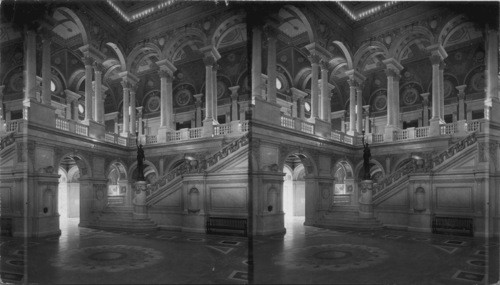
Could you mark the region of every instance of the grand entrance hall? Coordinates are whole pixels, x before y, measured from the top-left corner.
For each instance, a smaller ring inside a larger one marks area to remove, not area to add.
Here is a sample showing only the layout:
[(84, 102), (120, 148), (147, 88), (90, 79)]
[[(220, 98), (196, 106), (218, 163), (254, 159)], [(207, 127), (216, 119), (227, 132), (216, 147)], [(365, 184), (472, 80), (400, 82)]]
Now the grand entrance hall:
[(152, 0), (148, 1), (5, 1), (0, 4), (0, 276), (4, 283), (79, 284), (172, 284), (191, 283), (234, 284), (497, 284), (500, 279), (500, 171), (499, 2), (379, 2), (333, 1), (277, 2)]

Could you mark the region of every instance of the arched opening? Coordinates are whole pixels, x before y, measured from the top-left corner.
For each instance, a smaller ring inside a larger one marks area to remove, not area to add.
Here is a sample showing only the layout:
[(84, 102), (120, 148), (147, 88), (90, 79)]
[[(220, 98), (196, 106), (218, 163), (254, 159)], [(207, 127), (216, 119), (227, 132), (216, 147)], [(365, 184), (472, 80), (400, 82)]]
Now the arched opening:
[(305, 221), (306, 193), (306, 183), (305, 181), (306, 171), (303, 160), (306, 159), (304, 155), (298, 154), (288, 155), (285, 161), (283, 172), (285, 173), (283, 185), (283, 208), (285, 223), (285, 227), (288, 232), (303, 225)]
[(61, 231), (67, 231), (69, 227), (78, 225), (80, 218), (80, 170), (74, 158), (68, 156), (61, 161), (58, 172), (60, 176), (58, 188), (58, 207), (59, 219)]
[(107, 188), (107, 199), (108, 205), (119, 206), (127, 205), (130, 200), (127, 186), (128, 184), (125, 167), (119, 162), (111, 163), (107, 178)]
[(352, 203), (353, 192), (354, 186), (353, 173), (351, 165), (346, 161), (343, 160), (338, 162), (334, 165), (332, 176), (335, 178), (334, 189), (333, 206), (336, 207), (336, 206), (349, 205)]

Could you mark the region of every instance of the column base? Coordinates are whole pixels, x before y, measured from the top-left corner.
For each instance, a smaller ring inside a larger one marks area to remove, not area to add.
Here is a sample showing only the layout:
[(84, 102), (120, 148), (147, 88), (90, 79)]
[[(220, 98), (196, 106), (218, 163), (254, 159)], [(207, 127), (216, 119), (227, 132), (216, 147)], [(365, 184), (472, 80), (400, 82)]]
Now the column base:
[(262, 98), (258, 96), (255, 96), (255, 105), (252, 112), (252, 119), (258, 120), (260, 121), (264, 121), (270, 124), (277, 125), (281, 125), (281, 115), (280, 111), (281, 107), (279, 104), (267, 101)]
[(25, 108), (29, 108), (28, 113), (28, 122), (31, 123), (39, 124), (50, 127), (55, 128), (55, 119), (56, 117), (55, 112), (56, 108), (49, 105), (42, 104), (42, 103), (37, 101), (34, 97), (30, 99), (23, 100), (23, 105)]
[(391, 125), (387, 125), (385, 128), (384, 135), (384, 141), (395, 141), (396, 139), (396, 137), (395, 132), (399, 131), (399, 128), (395, 126)]
[(89, 128), (89, 137), (95, 138), (98, 139), (104, 139), (105, 137), (105, 125), (92, 120), (86, 122)]
[(500, 100), (497, 98), (490, 98), (485, 100), (485, 118), (490, 120), (491, 121), (495, 122), (500, 123)]
[(202, 136), (203, 137), (210, 137), (214, 136), (214, 126), (219, 124), (219, 123), (212, 118), (207, 118), (203, 121)]
[(429, 136), (440, 136), (441, 134), (440, 126), (446, 123), (440, 118), (431, 118), (429, 121), (430, 128), (429, 129)]
[(167, 142), (167, 132), (169, 132), (173, 131), (172, 129), (167, 127), (168, 126), (160, 126), (157, 133), (157, 142), (159, 143), (163, 143)]
[(330, 123), (317, 118), (315, 120), (315, 128), (314, 130), (316, 135), (319, 135), (323, 137), (328, 137), (328, 139), (331, 135), (331, 125)]

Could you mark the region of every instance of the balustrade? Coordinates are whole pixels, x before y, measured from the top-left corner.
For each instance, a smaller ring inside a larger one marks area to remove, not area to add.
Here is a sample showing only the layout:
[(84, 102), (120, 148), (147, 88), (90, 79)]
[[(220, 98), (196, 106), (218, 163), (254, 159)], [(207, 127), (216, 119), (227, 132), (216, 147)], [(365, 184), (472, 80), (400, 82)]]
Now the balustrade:
[(440, 134), (443, 135), (448, 135), (453, 134), (455, 133), (457, 128), (456, 123), (451, 123), (443, 125), (442, 125), (440, 130)]
[(200, 127), (198, 128), (189, 129), (189, 138), (193, 139), (197, 138), (201, 138), (202, 136), (202, 129), (204, 128)]
[(157, 139), (157, 135), (147, 135), (146, 138), (146, 144), (156, 144), (158, 142)]
[(304, 121), (301, 121), (301, 131), (306, 133), (313, 134), (314, 134), (314, 124), (309, 123)]
[(105, 141), (108, 142), (112, 143), (116, 143), (116, 139), (115, 136), (116, 138), (115, 134), (107, 133), (105, 135)]
[(421, 138), (428, 137), (429, 135), (429, 126), (425, 126), (427, 127), (423, 127), (415, 128), (415, 137), (417, 138)]
[(288, 116), (282, 115), (281, 116), (281, 126), (288, 128), (295, 129), (295, 123), (294, 118)]
[(223, 125), (218, 125), (214, 126), (214, 133), (216, 136), (220, 135), (224, 135), (232, 133), (232, 131), (231, 124), (221, 124)]
[(481, 127), (481, 121), (479, 120), (475, 120), (473, 121), (467, 122), (467, 132), (471, 132), (480, 131)]
[(373, 143), (379, 143), (384, 142), (384, 134), (382, 133), (380, 134), (372, 134), (372, 139)]
[(75, 126), (75, 132), (80, 135), (87, 136), (88, 136), (88, 126), (82, 124), (76, 123)]
[(56, 128), (59, 129), (66, 131), (69, 131), (69, 124), (68, 120), (63, 119), (59, 118), (56, 118)]

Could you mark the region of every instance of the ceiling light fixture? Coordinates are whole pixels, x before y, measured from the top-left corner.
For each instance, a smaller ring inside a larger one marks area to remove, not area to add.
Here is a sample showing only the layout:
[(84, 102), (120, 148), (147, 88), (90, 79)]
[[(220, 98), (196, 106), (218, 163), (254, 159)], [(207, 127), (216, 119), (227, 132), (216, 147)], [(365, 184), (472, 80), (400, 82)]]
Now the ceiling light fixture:
[(115, 4), (111, 0), (107, 0), (107, 3), (119, 14), (120, 14), (125, 21), (130, 22), (140, 19), (149, 15), (155, 12), (166, 8), (173, 4), (176, 0), (168, 0), (154, 6), (148, 8), (136, 13), (131, 16), (122, 10)]

